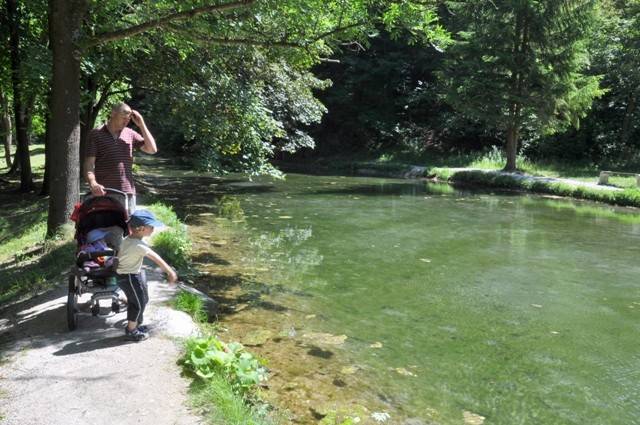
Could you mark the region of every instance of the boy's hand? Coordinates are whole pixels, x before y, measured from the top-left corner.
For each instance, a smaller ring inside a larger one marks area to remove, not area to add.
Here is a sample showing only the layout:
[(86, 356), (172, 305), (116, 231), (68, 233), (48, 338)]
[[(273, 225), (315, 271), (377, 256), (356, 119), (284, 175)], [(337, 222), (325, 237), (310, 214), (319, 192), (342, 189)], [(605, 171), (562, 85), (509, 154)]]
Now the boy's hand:
[(167, 278), (168, 282), (173, 284), (177, 282), (178, 278), (177, 273), (176, 275), (175, 271), (171, 270), (170, 273), (167, 273)]

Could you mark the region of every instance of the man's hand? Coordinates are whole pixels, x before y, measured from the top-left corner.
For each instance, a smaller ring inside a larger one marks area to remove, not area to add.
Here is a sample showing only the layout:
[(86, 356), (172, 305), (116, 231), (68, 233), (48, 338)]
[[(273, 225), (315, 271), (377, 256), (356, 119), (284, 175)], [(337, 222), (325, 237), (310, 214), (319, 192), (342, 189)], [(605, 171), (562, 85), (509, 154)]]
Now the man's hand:
[(95, 196), (105, 196), (106, 194), (106, 190), (105, 192), (104, 186), (96, 183), (96, 184), (91, 186), (91, 193)]
[(131, 119), (136, 126), (140, 128), (144, 125), (144, 120), (142, 116), (138, 111), (134, 110), (132, 110), (131, 115)]

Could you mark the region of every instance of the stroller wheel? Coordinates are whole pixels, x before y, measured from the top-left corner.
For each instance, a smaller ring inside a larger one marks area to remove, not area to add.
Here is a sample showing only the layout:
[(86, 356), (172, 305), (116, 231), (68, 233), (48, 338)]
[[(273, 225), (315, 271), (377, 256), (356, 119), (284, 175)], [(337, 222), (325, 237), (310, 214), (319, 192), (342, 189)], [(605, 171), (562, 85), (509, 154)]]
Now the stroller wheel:
[(91, 308), (91, 312), (93, 316), (98, 316), (100, 312), (100, 307), (99, 302), (96, 301), (95, 304), (93, 304)]
[(117, 314), (120, 312), (120, 306), (118, 302), (117, 301), (113, 301), (111, 307), (112, 313), (113, 311), (116, 315)]
[(78, 302), (78, 297), (76, 289), (76, 276), (69, 276), (69, 287), (67, 303), (67, 320), (68, 328), (71, 332), (77, 328), (77, 322), (78, 310), (77, 306)]

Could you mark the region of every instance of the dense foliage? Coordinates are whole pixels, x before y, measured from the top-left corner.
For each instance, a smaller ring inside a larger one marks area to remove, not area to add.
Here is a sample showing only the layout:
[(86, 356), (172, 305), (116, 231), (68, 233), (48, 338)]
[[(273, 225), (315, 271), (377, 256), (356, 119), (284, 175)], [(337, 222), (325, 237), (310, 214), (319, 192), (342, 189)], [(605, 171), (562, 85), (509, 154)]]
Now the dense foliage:
[[(561, 2), (448, 2), (440, 8), (441, 23), (453, 33), (454, 43), (443, 50), (438, 46), (409, 46), (406, 39), (391, 40), (383, 31), (367, 51), (343, 51), (339, 64), (324, 64), (315, 69), (320, 75), (334, 82), (333, 87), (320, 95), (329, 112), (315, 132), (318, 143), (317, 152), (324, 155), (356, 151), (378, 155), (392, 151), (400, 151), (416, 162), (420, 157), (489, 149), (492, 145), (504, 148), (509, 109), (503, 106), (515, 98), (521, 106), (518, 148), (528, 157), (536, 160), (582, 162), (637, 168), (639, 127), (636, 103), (638, 87), (638, 39), (638, 1), (604, 1), (572, 1), (561, 7)], [(512, 53), (516, 10), (525, 10), (535, 26), (520, 57)], [(509, 84), (514, 69), (522, 71), (523, 93), (515, 95)]]

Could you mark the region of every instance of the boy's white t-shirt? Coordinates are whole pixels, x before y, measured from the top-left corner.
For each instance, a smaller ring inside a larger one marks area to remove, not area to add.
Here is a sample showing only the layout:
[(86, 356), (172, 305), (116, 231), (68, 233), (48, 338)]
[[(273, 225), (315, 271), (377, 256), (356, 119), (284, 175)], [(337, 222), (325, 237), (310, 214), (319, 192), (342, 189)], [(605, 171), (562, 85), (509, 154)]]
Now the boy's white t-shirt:
[(118, 255), (118, 266), (116, 270), (118, 274), (135, 274), (139, 273), (145, 256), (152, 250), (143, 240), (135, 238), (127, 237), (122, 241)]

